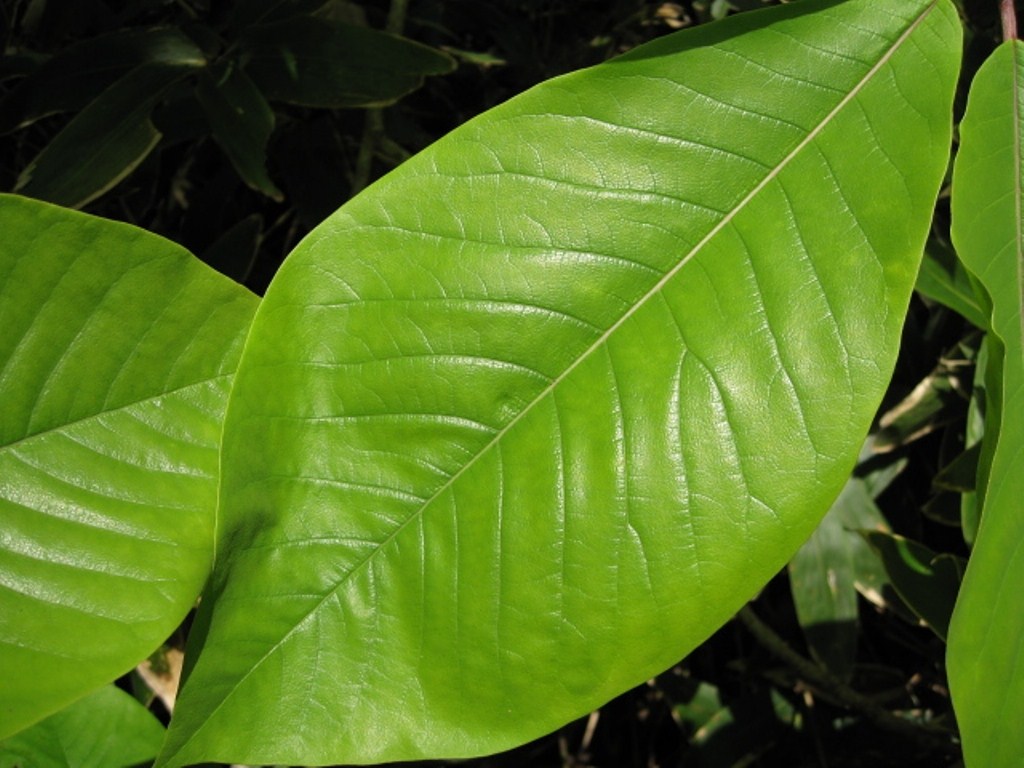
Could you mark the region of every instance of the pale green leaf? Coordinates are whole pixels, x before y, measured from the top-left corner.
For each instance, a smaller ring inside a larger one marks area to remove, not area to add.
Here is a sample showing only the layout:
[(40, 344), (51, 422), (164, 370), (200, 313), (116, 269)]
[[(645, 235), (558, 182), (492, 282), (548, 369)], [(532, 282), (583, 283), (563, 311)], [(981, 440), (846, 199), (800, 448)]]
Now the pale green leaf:
[(149, 711), (130, 695), (112, 685), (100, 689), (11, 738), (0, 742), (0, 768), (119, 768), (138, 765), (155, 757), (164, 738), (164, 728)]
[(0, 195), (0, 369), (0, 665), (0, 736), (13, 733), (127, 671), (160, 644), (191, 608), (211, 565), (221, 417), (242, 342), (257, 301), (251, 294), (201, 264), (180, 247), (137, 229), (24, 198)]
[[(980, 480), (984, 482), (980, 524), (951, 627), (948, 654), (950, 684), (969, 768), (1020, 765), (1024, 749), (1024, 663), (1024, 612), (1021, 608), (1021, 588), (1024, 583), (1024, 419), (1024, 255), (1021, 194), (1024, 183), (1022, 110), (1024, 106), (1024, 44), (1016, 41), (1004, 43), (983, 65), (973, 82), (961, 131), (961, 144), (953, 175), (952, 236), (959, 255), (987, 291), (992, 303), (991, 329), (986, 396), (985, 441), (995, 452), (982, 451)], [(1001, 372), (1001, 381), (994, 382), (991, 374)]]
[(308, 238), (282, 267), (259, 310), (240, 367), (225, 426), (218, 563), (190, 644), (195, 666), (180, 695), (161, 766), (209, 760), (252, 763), (357, 763), (494, 752), (547, 732), (673, 664), (725, 621), (795, 552), (842, 488), (885, 388), (949, 148), (951, 102), (959, 55), (959, 24), (950, 2), (808, 1), (745, 14), (659, 40), (608, 64), (548, 82), (458, 129), (347, 204)]

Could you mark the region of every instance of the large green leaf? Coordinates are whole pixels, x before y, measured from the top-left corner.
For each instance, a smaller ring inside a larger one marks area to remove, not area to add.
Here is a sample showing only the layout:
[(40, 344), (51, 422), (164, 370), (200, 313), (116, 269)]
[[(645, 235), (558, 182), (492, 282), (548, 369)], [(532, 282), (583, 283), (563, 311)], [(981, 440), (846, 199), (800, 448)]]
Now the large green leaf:
[(992, 299), (991, 332), (1001, 344), (990, 346), (989, 370), (1002, 371), (1001, 398), (994, 402), (997, 387), (988, 387), (987, 408), (1002, 414), (995, 430), (987, 419), (985, 441), (998, 440), (993, 454), (982, 453), (988, 472), (979, 528), (950, 629), (948, 659), (951, 690), (962, 734), (967, 764), (972, 767), (1021, 765), (1024, 748), (1024, 663), (1024, 613), (1021, 609), (1021, 586), (1024, 582), (1024, 419), (1024, 255), (1024, 234), (1022, 230), (1024, 175), (1022, 160), (1024, 128), (1024, 43), (1006, 42), (984, 63), (974, 80), (961, 130), (961, 145), (953, 174), (952, 229), (954, 244), (966, 266), (975, 274)]
[(180, 247), (137, 229), (14, 196), (0, 196), (0, 437), (0, 714), (0, 736), (15, 732), (123, 673), (159, 645), (189, 610), (209, 571), (212, 550), (221, 421), (231, 378), (256, 300), (251, 294), (203, 266)]
[(809, 1), (748, 14), (659, 40), (611, 63), (548, 82), (465, 125), (344, 206), (308, 238), (284, 264), (257, 313), (229, 405), (223, 451), (218, 564), (190, 642), (195, 665), (180, 695), (161, 766), (208, 760), (254, 763), (346, 763), (493, 752), (550, 730), (670, 665), (709, 635), (792, 556), (840, 491), (885, 387), (949, 147), (950, 107), (960, 48), (958, 20), (949, 2)]

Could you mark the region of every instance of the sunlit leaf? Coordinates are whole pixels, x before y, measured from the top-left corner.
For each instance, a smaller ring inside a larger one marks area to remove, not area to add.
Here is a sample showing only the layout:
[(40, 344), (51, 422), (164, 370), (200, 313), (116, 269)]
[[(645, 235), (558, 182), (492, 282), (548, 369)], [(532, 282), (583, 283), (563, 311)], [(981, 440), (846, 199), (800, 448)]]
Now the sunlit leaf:
[(949, 147), (950, 108), (959, 55), (959, 22), (950, 3), (807, 0), (662, 38), (615, 61), (547, 83), (462, 126), (351, 201), (306, 239), (279, 271), (255, 319), (227, 410), (217, 566), (189, 643), (194, 666), (181, 692), (161, 766), (202, 761), (324, 764), (470, 755), (496, 751), (549, 731), (664, 669), (705, 639), (785, 563), (826, 511), (846, 480), (887, 383)]
[(211, 566), (221, 420), (240, 345), (257, 300), (252, 295), (202, 265), (180, 247), (138, 229), (18, 197), (0, 196), (0, 400), (0, 677), (0, 736), (15, 732), (129, 670), (165, 639), (193, 605)]
[(1021, 229), (1024, 176), (1021, 114), (1024, 107), (1024, 44), (1013, 41), (1002, 44), (980, 69), (972, 85), (953, 177), (952, 236), (960, 257), (988, 292), (992, 305), (986, 384), (986, 407), (990, 416), (985, 422), (985, 440), (995, 453), (981, 453), (979, 481), (984, 482), (980, 524), (951, 629), (948, 657), (950, 683), (968, 766), (972, 768), (1018, 764), (1024, 752), (1024, 675), (1024, 613), (1021, 609), (1021, 588), (1024, 582), (1024, 399), (1024, 240)]

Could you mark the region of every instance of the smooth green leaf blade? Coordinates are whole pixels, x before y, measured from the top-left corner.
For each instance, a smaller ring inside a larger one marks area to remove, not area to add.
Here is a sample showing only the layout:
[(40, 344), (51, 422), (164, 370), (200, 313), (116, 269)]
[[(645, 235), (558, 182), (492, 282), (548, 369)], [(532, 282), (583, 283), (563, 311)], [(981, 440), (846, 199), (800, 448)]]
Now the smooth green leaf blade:
[(1001, 372), (1001, 385), (987, 386), (987, 410), (1001, 414), (995, 425), (987, 416), (985, 441), (995, 452), (981, 451), (985, 482), (980, 524), (951, 627), (948, 652), (949, 681), (969, 767), (1021, 764), (1024, 748), (1024, 666), (1020, 662), (1024, 647), (1024, 614), (1019, 603), (1024, 576), (1024, 423), (1021, 418), (1024, 408), (1024, 236), (1021, 229), (1024, 176), (1021, 110), (1024, 106), (1024, 44), (1016, 41), (1004, 43), (984, 64), (974, 79), (961, 129), (961, 144), (953, 174), (952, 236), (961, 259), (983, 285), (992, 301), (991, 332), (999, 344), (990, 344), (989, 374)]
[(0, 134), (6, 133), (50, 114), (83, 109), (113, 83), (132, 69), (144, 63), (159, 63), (187, 68), (203, 66), (206, 59), (194, 42), (176, 28), (155, 28), (146, 30), (120, 31), (78, 42), (38, 67), (20, 82), (0, 103)]
[(207, 576), (212, 553), (221, 422), (231, 380), (256, 298), (206, 267), (180, 247), (137, 229), (16, 196), (0, 195), (0, 388), (0, 643), (0, 735), (12, 734), (125, 672), (167, 638), (192, 605)]
[(196, 90), (196, 95), (205, 112), (215, 139), (222, 148), (243, 181), (252, 188), (278, 201), (284, 196), (271, 180), (266, 170), (265, 157), (266, 146), (274, 127), (274, 114), (260, 92), (245, 73), (232, 63), (201, 74)]
[(709, 635), (793, 555), (842, 488), (886, 384), (948, 150), (950, 107), (959, 54), (959, 25), (949, 2), (811, 2), (747, 14), (660, 40), (613, 62), (546, 83), (460, 128), (347, 204), (304, 242), (283, 266), (259, 309), (238, 374), (225, 428), (218, 563), (190, 646), (195, 665), (181, 693), (160, 765), (200, 761), (356, 763), (493, 752), (553, 729), (672, 664)]
[(0, 768), (119, 768), (138, 765), (153, 759), (159, 750), (165, 734), (163, 726), (147, 709), (130, 695), (109, 684), (13, 737), (0, 742)]
[(306, 106), (331, 108), (387, 105), (419, 87), (426, 76), (446, 74), (454, 68), (454, 61), (444, 53), (407, 39), (370, 29), (315, 16), (300, 16), (277, 22), (250, 27), (240, 37), (241, 57), (246, 72), (269, 99)]
[(188, 69), (175, 66), (148, 64), (134, 69), (107, 89), (65, 126), (20, 175), (15, 190), (19, 193), (69, 207), (81, 207), (108, 191), (135, 169), (156, 145), (161, 135), (149, 120), (153, 107), (167, 87), (187, 73)]

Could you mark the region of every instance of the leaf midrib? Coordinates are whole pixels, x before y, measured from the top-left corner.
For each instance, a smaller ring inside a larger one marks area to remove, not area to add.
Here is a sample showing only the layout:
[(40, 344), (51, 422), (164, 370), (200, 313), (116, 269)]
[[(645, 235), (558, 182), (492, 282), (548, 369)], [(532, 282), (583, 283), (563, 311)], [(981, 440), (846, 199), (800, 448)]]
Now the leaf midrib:
[(85, 416), (26, 435), (4, 445), (0, 446), (0, 455), (30, 441), (42, 438), (106, 416), (119, 413), (138, 406), (149, 404), (162, 398), (172, 396), (216, 382), (222, 379), (229, 379), (235, 376), (234, 372), (228, 372), (209, 377), (192, 382), (152, 395), (134, 400), (109, 409), (100, 410)]
[(1015, 268), (1018, 323), (1018, 348), (1019, 362), (1024, 364), (1024, 249), (1024, 241), (1024, 222), (1022, 222), (1022, 182), (1021, 173), (1022, 148), (1020, 98), (1020, 68), (1021, 43), (1014, 40), (1012, 49), (1014, 58), (1013, 75), (1013, 94), (1014, 156), (1015, 182), (1014, 186), (1015, 218)]
[(292, 637), (311, 615), (317, 614), (345, 584), (404, 530), (408, 525), (422, 516), (427, 508), (450, 488), (482, 457), (498, 444), (510, 430), (547, 397), (575, 370), (606, 343), (611, 336), (656, 295), (712, 240), (741, 213), (754, 198), (768, 185), (809, 145), (829, 126), (840, 112), (863, 91), (876, 75), (903, 46), (905, 42), (934, 11), (939, 0), (932, 0), (908, 26), (877, 61), (850, 90), (788, 154), (781, 160), (702, 238), (660, 279), (536, 396), (425, 501), (362, 559), (354, 564), (334, 586), (330, 588), (316, 604), (302, 615), (285, 634), (259, 657), (205, 716), (202, 723), (164, 760), (157, 760), (156, 767), (162, 768), (170, 763), (173, 757), (182, 753), (211, 722), (237, 690), (280, 648)]

